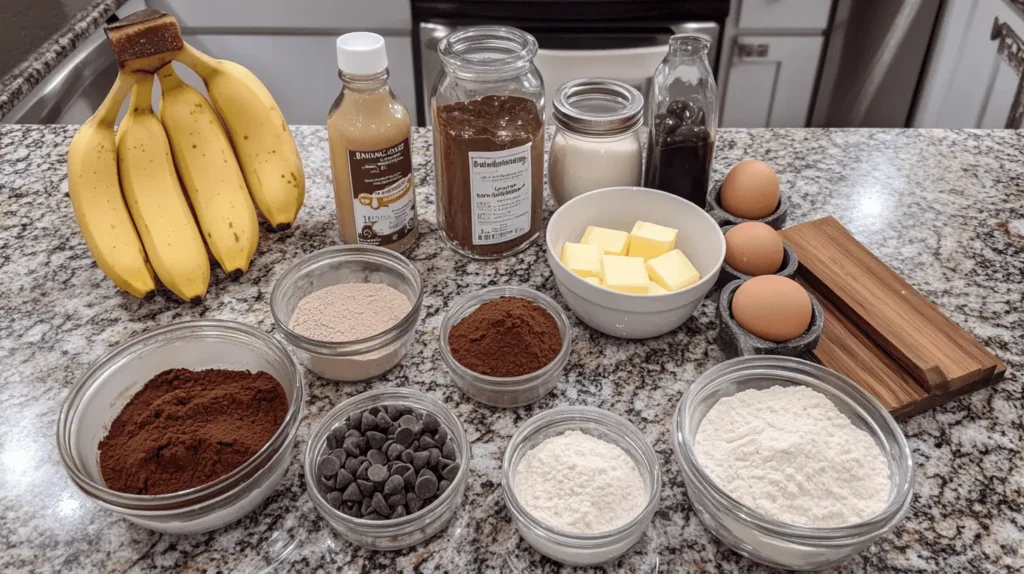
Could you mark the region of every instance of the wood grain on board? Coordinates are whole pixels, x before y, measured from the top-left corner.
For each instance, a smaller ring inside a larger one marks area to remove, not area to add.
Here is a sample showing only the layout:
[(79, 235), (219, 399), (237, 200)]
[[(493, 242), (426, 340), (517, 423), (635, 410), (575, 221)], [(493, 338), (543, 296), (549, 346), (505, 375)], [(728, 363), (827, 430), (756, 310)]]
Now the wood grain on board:
[[(922, 390), (932, 395), (950, 392), (966, 386), (970, 388), (998, 380), (1006, 368), (999, 360), (863, 246), (835, 218), (827, 217), (787, 228), (781, 232), (785, 240), (795, 251), (800, 263), (800, 277), (863, 335), (902, 366)], [(837, 339), (861, 346), (864, 342), (852, 337)], [(907, 390), (893, 389), (897, 396)]]

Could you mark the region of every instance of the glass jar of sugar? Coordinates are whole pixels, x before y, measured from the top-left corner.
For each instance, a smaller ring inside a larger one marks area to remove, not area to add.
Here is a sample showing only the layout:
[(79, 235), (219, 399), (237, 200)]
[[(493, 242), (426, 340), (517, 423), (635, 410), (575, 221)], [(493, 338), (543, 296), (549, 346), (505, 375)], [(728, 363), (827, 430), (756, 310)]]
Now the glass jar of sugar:
[(549, 188), (552, 198), (560, 205), (584, 193), (602, 188), (620, 186), (640, 186), (642, 172), (642, 153), (638, 129), (643, 121), (643, 97), (635, 88), (619, 81), (604, 79), (579, 79), (565, 83), (556, 92), (552, 119), (557, 126), (549, 157)]

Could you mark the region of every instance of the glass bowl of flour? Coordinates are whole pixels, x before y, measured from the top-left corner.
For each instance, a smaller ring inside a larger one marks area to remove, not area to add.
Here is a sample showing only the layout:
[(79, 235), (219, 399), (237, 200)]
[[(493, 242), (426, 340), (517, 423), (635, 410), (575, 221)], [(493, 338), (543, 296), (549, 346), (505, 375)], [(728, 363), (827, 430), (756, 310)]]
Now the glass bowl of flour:
[(502, 484), (505, 503), (521, 536), (542, 555), (571, 566), (590, 566), (615, 560), (640, 541), (658, 507), (661, 483), (659, 457), (641, 431), (621, 416), (595, 407), (575, 406), (550, 409), (531, 418), (513, 435), (505, 452), (502, 468)]
[(326, 379), (347, 382), (361, 381), (381, 375), (398, 364), (410, 348), (421, 316), (422, 284), (418, 270), (407, 258), (388, 249), (364, 245), (345, 245), (323, 249), (302, 257), (287, 268), (277, 280), (271, 293), (270, 307), (277, 331), (291, 346), (300, 363), (314, 373)]
[(733, 359), (710, 368), (693, 383), (680, 402), (674, 417), (672, 443), (696, 515), (714, 535), (743, 556), (781, 569), (814, 570), (827, 568), (862, 550), (889, 531), (905, 516), (913, 494), (914, 469), (909, 448), (896, 422), (880, 403), (850, 380), (820, 365), (789, 357), (752, 356)]

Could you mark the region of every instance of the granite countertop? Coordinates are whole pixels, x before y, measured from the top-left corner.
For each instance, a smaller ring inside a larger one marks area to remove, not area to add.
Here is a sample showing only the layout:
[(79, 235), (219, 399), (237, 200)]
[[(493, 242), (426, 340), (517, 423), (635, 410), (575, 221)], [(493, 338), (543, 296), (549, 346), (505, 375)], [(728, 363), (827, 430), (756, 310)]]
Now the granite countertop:
[[(0, 126), (0, 314), (0, 364), (4, 365), (0, 418), (0, 571), (253, 571), (271, 567), (276, 571), (304, 572), (313, 570), (459, 572), (556, 572), (561, 566), (536, 554), (518, 535), (501, 500), (499, 471), (504, 447), (518, 425), (537, 412), (564, 404), (599, 406), (629, 418), (653, 441), (665, 473), (660, 508), (641, 542), (607, 570), (630, 572), (763, 572), (769, 570), (730, 551), (703, 528), (691, 508), (668, 440), (672, 412), (683, 392), (700, 373), (723, 358), (713, 341), (717, 327), (713, 295), (681, 329), (651, 341), (623, 341), (599, 334), (573, 318), (574, 347), (558, 389), (534, 405), (512, 410), (490, 408), (469, 400), (449, 381), (438, 353), (438, 329), (444, 309), (455, 297), (491, 284), (526, 284), (560, 299), (540, 242), (518, 256), (491, 263), (469, 262), (442, 248), (435, 230), (430, 132), (417, 128), (413, 146), (422, 239), (409, 255), (425, 278), (424, 314), (415, 345), (403, 363), (376, 381), (352, 385), (327, 382), (307, 372), (308, 408), (284, 483), (255, 512), (219, 531), (188, 537), (162, 535), (142, 529), (96, 506), (75, 488), (63, 470), (53, 438), (59, 409), (75, 379), (110, 348), (159, 325), (198, 317), (240, 320), (273, 332), (267, 299), (275, 279), (295, 258), (338, 242), (325, 133), (323, 127), (294, 127), (307, 175), (307, 201), (292, 232), (263, 236), (250, 272), (237, 282), (216, 271), (206, 301), (193, 307), (161, 295), (143, 302), (117, 290), (93, 263), (60, 186), (74, 126)], [(722, 130), (716, 152), (715, 175), (742, 158), (757, 157), (773, 163), (792, 202), (790, 223), (834, 214), (855, 236), (1009, 365), (1004, 382), (903, 422), (916, 461), (916, 492), (908, 516), (893, 532), (836, 569), (841, 572), (1023, 571), (1024, 565), (1024, 397), (1020, 385), (1024, 359), (1024, 139), (1015, 131), (797, 130)], [(359, 392), (385, 386), (406, 386), (430, 393), (455, 409), (472, 441), (471, 477), (465, 503), (447, 529), (427, 543), (394, 554), (363, 551), (341, 540), (316, 513), (305, 492), (299, 458), (310, 429), (330, 408)]]
[(45, 79), (49, 73), (68, 57), (83, 40), (104, 24), (115, 11), (127, 2), (127, 0), (96, 0), (73, 15), (64, 26), (28, 58), (0, 79), (0, 118), (6, 115), (23, 98)]

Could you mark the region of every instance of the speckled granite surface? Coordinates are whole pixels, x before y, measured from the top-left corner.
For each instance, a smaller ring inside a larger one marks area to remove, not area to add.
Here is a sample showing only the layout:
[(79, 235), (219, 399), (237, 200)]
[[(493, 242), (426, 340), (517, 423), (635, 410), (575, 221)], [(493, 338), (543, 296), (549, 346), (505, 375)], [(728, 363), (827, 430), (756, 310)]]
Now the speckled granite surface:
[[(307, 171), (308, 198), (297, 227), (290, 233), (263, 237), (250, 273), (235, 283), (216, 271), (206, 302), (193, 307), (160, 296), (144, 303), (118, 291), (94, 265), (77, 230), (69, 201), (59, 190), (73, 127), (0, 127), (0, 359), (3, 370), (0, 418), (0, 571), (253, 571), (271, 567), (276, 571), (555, 572), (561, 567), (535, 553), (517, 534), (499, 496), (499, 469), (504, 447), (517, 425), (533, 414), (560, 404), (591, 404), (624, 415), (644, 431), (660, 455), (665, 480), (660, 509), (641, 543), (607, 570), (630, 572), (761, 572), (767, 570), (725, 548), (703, 528), (691, 509), (667, 438), (672, 411), (691, 380), (723, 356), (713, 343), (717, 326), (711, 299), (679, 330), (657, 339), (637, 343), (607, 338), (573, 320), (574, 346), (565, 377), (554, 393), (534, 405), (516, 410), (498, 410), (471, 402), (449, 382), (438, 354), (437, 333), (444, 308), (458, 295), (489, 284), (528, 284), (560, 299), (539, 244), (516, 257), (495, 263), (472, 263), (443, 250), (435, 233), (429, 132), (417, 131), (415, 164), (423, 238), (410, 254), (425, 278), (424, 316), (416, 345), (403, 363), (378, 381), (346, 386), (307, 376), (309, 406), (292, 463), (280, 488), (256, 511), (230, 527), (199, 536), (179, 537), (151, 533), (96, 507), (73, 486), (63, 471), (53, 439), (58, 410), (75, 378), (108, 349), (157, 325), (200, 316), (235, 319), (273, 330), (267, 300), (275, 278), (296, 257), (337, 242), (325, 132), (316, 126), (295, 128)], [(908, 517), (890, 534), (837, 569), (843, 572), (991, 572), (1024, 570), (1024, 397), (1020, 385), (1024, 354), (1024, 137), (1015, 131), (723, 130), (716, 154), (716, 172), (747, 156), (772, 162), (792, 200), (791, 224), (830, 213), (838, 217), (854, 235), (1005, 360), (1009, 368), (1005, 382), (903, 423), (917, 462), (916, 495)], [(338, 539), (316, 514), (304, 491), (298, 454), (311, 426), (341, 400), (368, 389), (389, 385), (414, 387), (440, 398), (458, 411), (472, 441), (472, 474), (465, 505), (444, 533), (417, 548), (386, 554), (358, 550)]]
[(0, 79), (0, 118), (4, 117), (24, 97), (30, 92), (86, 38), (101, 26), (111, 14), (127, 2), (127, 0), (96, 0), (73, 16), (64, 27), (21, 64)]

